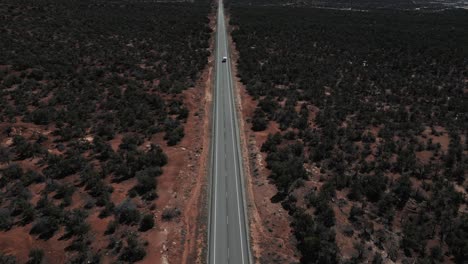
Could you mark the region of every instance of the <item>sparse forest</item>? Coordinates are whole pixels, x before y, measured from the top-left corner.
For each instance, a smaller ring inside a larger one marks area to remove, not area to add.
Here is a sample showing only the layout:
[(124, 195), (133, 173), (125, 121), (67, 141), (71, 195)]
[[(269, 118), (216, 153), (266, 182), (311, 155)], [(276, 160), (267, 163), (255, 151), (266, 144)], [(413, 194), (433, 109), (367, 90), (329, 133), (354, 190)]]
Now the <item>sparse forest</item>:
[[(399, 263), (466, 263), (468, 247), (467, 175), (468, 159), (468, 12), (460, 10), (446, 11), (438, 13), (393, 11), (356, 12), (300, 8), (272, 7), (248, 7), (230, 5), (232, 35), (240, 57), (238, 62), (239, 76), (247, 91), (257, 102), (256, 111), (248, 117), (252, 131), (269, 131), (270, 135), (260, 148), (266, 154), (266, 166), (270, 171), (269, 178), (279, 191), (270, 200), (281, 205), (289, 212), (302, 263), (384, 263), (388, 260)], [(273, 123), (278, 124), (279, 129), (274, 129)]]
[(328, 0), (324, 1), (310, 0), (227, 0), (228, 5), (232, 3), (233, 5), (268, 6), (277, 6), (314, 7), (336, 9), (413, 9), (417, 8), (430, 9), (443, 9), (445, 4), (451, 3), (460, 2), (462, 1), (454, 0), (447, 1), (439, 0), (432, 1), (426, 0)]
[[(184, 136), (184, 123), (190, 113), (182, 100), (181, 92), (193, 86), (207, 64), (211, 30), (208, 25), (209, 1), (200, 0), (193, 3), (161, 3), (137, 1), (56, 1), (52, 0), (22, 1), (4, 0), (0, 6), (0, 232), (28, 232), (34, 240), (57, 240), (66, 245), (67, 263), (100, 263), (104, 256), (112, 262), (134, 262), (145, 258), (147, 243), (138, 236), (158, 224), (154, 217), (152, 201), (157, 198), (157, 178), (170, 158), (164, 152), (162, 147), (151, 142), (153, 136), (161, 134), (163, 145), (176, 145)], [(129, 182), (136, 182), (121, 203), (114, 203), (115, 194), (113, 184)], [(19, 257), (35, 264), (53, 256), (39, 248), (32, 248), (29, 255)], [(96, 216), (94, 222), (109, 223), (103, 234), (87, 221)], [(15, 256), (0, 254), (1, 263), (15, 263)]]

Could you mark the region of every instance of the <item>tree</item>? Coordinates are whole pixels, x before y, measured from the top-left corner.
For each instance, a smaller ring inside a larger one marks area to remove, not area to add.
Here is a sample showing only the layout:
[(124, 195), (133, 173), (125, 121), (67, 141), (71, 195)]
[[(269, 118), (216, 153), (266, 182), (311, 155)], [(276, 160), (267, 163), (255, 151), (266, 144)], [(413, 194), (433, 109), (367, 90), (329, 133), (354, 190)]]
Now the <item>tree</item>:
[(143, 170), (138, 172), (137, 171), (136, 175), (138, 183), (137, 184), (134, 188), (138, 193), (139, 195), (143, 195), (147, 193), (156, 189), (156, 181), (154, 173), (153, 173), (149, 170)]
[(133, 202), (130, 202), (132, 201), (128, 199), (124, 201), (118, 206), (117, 206), (115, 210), (119, 220), (119, 223), (130, 225), (133, 225), (138, 223), (140, 219), (140, 213)]
[(152, 214), (145, 214), (140, 223), (140, 227), (139, 230), (143, 232), (144, 232), (154, 227), (154, 218)]
[(435, 246), (430, 248), (430, 256), (433, 260), (442, 261), (443, 257), (443, 252), (440, 246)]
[(15, 257), (10, 255), (6, 255), (0, 252), (0, 263), (5, 264), (17, 264), (16, 258)]
[(379, 200), (386, 189), (387, 178), (381, 174), (376, 174), (378, 175), (370, 176), (365, 176), (362, 184), (364, 193), (368, 199), (372, 202), (376, 202)]
[(372, 264), (381, 264), (383, 263), (383, 259), (380, 253), (377, 252), (374, 256), (373, 261), (372, 259)]
[(114, 220), (113, 220), (109, 222), (105, 231), (104, 234), (107, 235), (113, 234), (116, 230), (118, 226), (118, 222)]
[(364, 212), (363, 211), (361, 208), (354, 205), (351, 208), (350, 212), (349, 217), (348, 219), (352, 222), (356, 222), (358, 219), (358, 217), (362, 216)]
[(0, 230), (6, 231), (10, 229), (13, 225), (13, 218), (11, 217), (10, 210), (7, 208), (0, 208)]
[(394, 193), (397, 200), (396, 206), (401, 209), (401, 207), (402, 209), (410, 197), (411, 191), (412, 193), (412, 187), (411, 189), (412, 184), (409, 178), (409, 177), (404, 175), (398, 179), (396, 185), (393, 190), (393, 194)]
[(169, 207), (164, 209), (162, 215), (162, 219), (167, 221), (173, 219), (174, 217), (178, 217), (180, 214), (180, 210), (178, 208), (174, 207)]
[(29, 259), (27, 263), (30, 264), (40, 264), (43, 262), (44, 252), (42, 249), (34, 248), (36, 249), (31, 249), (29, 253)]
[(18, 76), (11, 74), (7, 76), (6, 76), (3, 82), (3, 84), (7, 87), (12, 87), (12, 85), (17, 84), (21, 82), (21, 80)]
[(264, 113), (263, 112), (263, 111), (258, 108), (257, 108), (254, 113), (252, 120), (252, 130), (255, 131), (262, 131), (266, 129), (268, 124)]
[(123, 249), (121, 254), (119, 257), (120, 260), (131, 262), (131, 263), (136, 262), (142, 259), (146, 256), (146, 254), (145, 250), (141, 244), (138, 240), (138, 237), (135, 235), (130, 235), (127, 239), (127, 246)]
[(168, 141), (167, 142), (168, 146), (172, 146), (177, 144), (185, 135), (184, 133), (184, 129), (182, 126), (178, 126), (172, 130), (169, 131), (165, 133), (164, 139)]
[(59, 228), (59, 224), (58, 220), (52, 217), (42, 217), (35, 221), (30, 231), (30, 234), (38, 234), (40, 239), (42, 239), (47, 240), (51, 238)]
[(7, 147), (0, 146), (0, 165), (1, 163), (5, 163), (9, 164), (12, 158), (12, 155), (10, 151)]
[(77, 236), (81, 238), (86, 235), (89, 231), (90, 227), (88, 223), (86, 223), (87, 214), (85, 211), (78, 209), (74, 209), (73, 211), (69, 212), (66, 214), (66, 218), (64, 223), (66, 228), (65, 229), (67, 233), (64, 236), (66, 237)]

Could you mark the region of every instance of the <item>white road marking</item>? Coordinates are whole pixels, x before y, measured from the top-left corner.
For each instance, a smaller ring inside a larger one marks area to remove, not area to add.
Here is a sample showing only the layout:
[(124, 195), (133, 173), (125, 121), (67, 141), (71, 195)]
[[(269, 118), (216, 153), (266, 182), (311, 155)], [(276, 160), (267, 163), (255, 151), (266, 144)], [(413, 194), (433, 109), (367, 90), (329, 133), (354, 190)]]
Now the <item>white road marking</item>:
[[(244, 263), (244, 258), (243, 239), (242, 230), (241, 226), (242, 226), (240, 206), (239, 186), (238, 179), (237, 167), (237, 163), (235, 160), (234, 164), (234, 168), (236, 181), (236, 186), (237, 206), (238, 212), (239, 228), (241, 247), (241, 255), (242, 263)], [(229, 101), (229, 105), (231, 110), (230, 113), (232, 125), (231, 125), (233, 150), (237, 152), (237, 148), (235, 144), (234, 138), (236, 135), (234, 129), (234, 118), (233, 111), (237, 111), (236, 110), (232, 105), (233, 98), (232, 97), (233, 90), (231, 86), (231, 83), (232, 79), (229, 64), (228, 67), (228, 75)], [(225, 37), (225, 44), (226, 56), (228, 56), (227, 52), (228, 50), (227, 44), (227, 40)], [(223, 17), (223, 25), (224, 23), (224, 15)], [(226, 32), (224, 29), (224, 33)], [(236, 154), (240, 155), (240, 153)]]
[[(217, 229), (216, 225), (217, 219), (216, 221), (217, 195), (217, 185), (216, 180), (218, 172), (217, 160), (218, 152), (217, 143), (218, 145), (218, 138), (215, 133), (215, 155), (214, 159), (215, 167), (214, 184), (215, 188), (214, 211), (214, 235), (213, 233), (214, 239), (214, 246), (215, 248), (217, 244), (216, 243), (216, 233)], [(215, 117), (216, 125), (214, 129), (217, 130), (218, 120), (218, 108), (219, 110), (218, 98), (219, 94), (217, 90), (216, 92), (216, 110)], [(213, 263), (216, 263), (216, 251), (217, 251), (214, 247), (213, 251)], [(217, 58), (219, 58), (219, 46), (217, 49), (217, 54), (218, 52)], [(217, 76), (217, 87), (219, 87), (219, 79)], [(217, 59), (218, 64), (217, 68), (219, 66), (219, 62)], [(219, 42), (219, 37), (218, 40)]]
[[(217, 49), (216, 66), (217, 70), (215, 96), (216, 103), (215, 110), (215, 141), (214, 140), (215, 154), (213, 160), (215, 166), (214, 179), (213, 179), (215, 191), (214, 208), (214, 229), (213, 233), (214, 237), (214, 241), (212, 249), (213, 257), (213, 263), (216, 264), (216, 249), (217, 245), (216, 241), (217, 233), (217, 216), (216, 212), (217, 208), (217, 196), (218, 190), (217, 186), (218, 170), (217, 161), (218, 163), (218, 136), (216, 136), (220, 126), (219, 121), (220, 117), (219, 108), (220, 99), (221, 95), (221, 91), (225, 91), (225, 87), (221, 88), (221, 78), (225, 73), (223, 72), (224, 68), (223, 64), (219, 59), (221, 55), (229, 57), (226, 31), (223, 5), (222, 0), (220, 0), (218, 9), (217, 30)], [(232, 135), (231, 140), (234, 153), (234, 172), (236, 184), (237, 207), (238, 213), (239, 229), (241, 248), (241, 258), (242, 264), (245, 264), (244, 253), (244, 247), (243, 243), (244, 238), (243, 234), (241, 217), (240, 202), (243, 202), (242, 198), (239, 193), (239, 180), (240, 174), (238, 175), (237, 161), (239, 161), (240, 155), (238, 147), (235, 143), (235, 137), (237, 138), (234, 128), (236, 123), (235, 114), (236, 109), (233, 105), (234, 97), (233, 92), (231, 67), (229, 59), (226, 64), (227, 74), (226, 72), (229, 104), (229, 115), (231, 123), (231, 129)], [(227, 250), (227, 261), (229, 264), (230, 253), (228, 239)], [(227, 162), (227, 147), (226, 142), (224, 142), (225, 146), (224, 157)], [(226, 224), (229, 225), (229, 215), (227, 209), (226, 214)], [(223, 121), (224, 127), (224, 134), (227, 130), (226, 125)], [(228, 193), (227, 188), (226, 191), (226, 203), (227, 205)], [(222, 118), (226, 115), (224, 107)], [(224, 45), (218, 41), (224, 40)], [(224, 50), (220, 51), (222, 46), (224, 46)], [(227, 228), (227, 234), (229, 234), (229, 228)], [(226, 165), (224, 169), (228, 169)], [(225, 133), (224, 137), (228, 136)], [(226, 84), (222, 83), (223, 86)]]

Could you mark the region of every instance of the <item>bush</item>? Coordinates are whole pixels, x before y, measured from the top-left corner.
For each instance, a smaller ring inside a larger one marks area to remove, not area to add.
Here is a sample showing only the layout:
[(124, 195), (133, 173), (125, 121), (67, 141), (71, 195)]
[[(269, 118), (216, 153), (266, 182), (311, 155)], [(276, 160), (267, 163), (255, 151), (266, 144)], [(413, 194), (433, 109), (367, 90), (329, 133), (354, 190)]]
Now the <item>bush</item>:
[(143, 247), (136, 236), (132, 235), (127, 239), (127, 247), (125, 247), (122, 251), (121, 256), (120, 254), (119, 259), (125, 261), (133, 263), (143, 259), (146, 255), (145, 249)]
[(128, 150), (126, 151), (136, 150), (138, 146), (142, 144), (144, 140), (143, 139), (142, 137), (136, 134), (127, 134), (122, 138), (122, 142), (119, 146), (119, 150)]
[(258, 107), (254, 113), (252, 120), (252, 130), (255, 131), (263, 131), (267, 128), (268, 122), (266, 119), (265, 115)]
[(17, 264), (16, 258), (15, 257), (10, 255), (6, 255), (0, 252), (0, 263), (5, 264)]
[(7, 147), (0, 146), (0, 164), (5, 163), (9, 163), (13, 157), (12, 153), (10, 151)]
[(349, 220), (354, 223), (355, 222), (358, 220), (358, 217), (362, 216), (364, 212), (361, 208), (354, 205), (351, 208), (349, 216)]
[(137, 180), (138, 182), (136, 186), (134, 187), (136, 191), (137, 191), (139, 195), (142, 195), (148, 192), (156, 189), (156, 180), (154, 176), (154, 175), (147, 170), (143, 170), (136, 173)]
[(79, 209), (74, 209), (73, 211), (69, 212), (66, 214), (64, 223), (67, 234), (64, 236), (68, 236), (70, 237), (76, 235), (74, 236), (83, 237), (89, 232), (90, 228), (89, 224), (86, 221), (87, 216), (87, 212)]
[(179, 209), (177, 208), (165, 208), (163, 211), (162, 215), (162, 219), (167, 221), (173, 219), (174, 217), (178, 217), (181, 213)]
[(44, 251), (41, 249), (31, 249), (29, 253), (29, 259), (27, 263), (28, 264), (41, 264), (43, 260), (44, 255)]
[(59, 228), (57, 221), (55, 219), (48, 217), (45, 217), (38, 219), (33, 225), (30, 231), (30, 234), (38, 234), (40, 239), (48, 240), (48, 239), (52, 237)]
[(164, 137), (165, 140), (167, 140), (167, 145), (169, 146), (173, 146), (177, 144), (185, 135), (183, 126), (179, 126), (174, 129), (167, 132), (166, 133)]
[(12, 85), (21, 83), (21, 79), (17, 76), (12, 74), (4, 78), (3, 84), (7, 87), (11, 87)]
[(138, 223), (140, 219), (140, 214), (138, 210), (134, 204), (130, 200), (126, 200), (120, 205), (116, 208), (116, 212), (118, 216), (119, 222), (119, 223), (129, 225), (133, 225)]
[(11, 228), (13, 224), (13, 220), (11, 216), (10, 211), (8, 208), (0, 208), (0, 230), (6, 231), (10, 229)]
[(104, 233), (106, 235), (113, 234), (117, 228), (118, 226), (118, 222), (114, 220), (113, 220), (109, 222), (106, 229)]
[(23, 170), (18, 164), (14, 163), (15, 164), (12, 164), (5, 169), (1, 171), (3, 175), (2, 179), (3, 178), (10, 180), (18, 179), (22, 177), (23, 173)]
[(154, 227), (154, 218), (152, 214), (145, 214), (140, 223), (140, 227), (139, 230), (143, 232), (144, 232)]

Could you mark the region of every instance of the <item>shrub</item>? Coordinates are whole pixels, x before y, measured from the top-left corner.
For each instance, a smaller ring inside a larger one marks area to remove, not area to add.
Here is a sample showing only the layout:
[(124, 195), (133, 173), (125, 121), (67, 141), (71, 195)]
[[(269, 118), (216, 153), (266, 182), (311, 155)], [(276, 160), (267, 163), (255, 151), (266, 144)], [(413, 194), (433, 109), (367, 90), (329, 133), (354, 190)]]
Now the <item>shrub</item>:
[(64, 223), (66, 228), (66, 232), (67, 232), (66, 236), (71, 236), (75, 235), (79, 237), (82, 237), (88, 233), (90, 229), (90, 227), (88, 223), (86, 223), (87, 214), (85, 211), (78, 209), (74, 209), (74, 210), (66, 214), (65, 221)]
[(13, 220), (11, 216), (10, 211), (8, 208), (0, 208), (0, 230), (1, 230), (5, 231), (10, 229), (13, 224)]
[(263, 113), (258, 107), (254, 113), (252, 120), (252, 130), (255, 131), (262, 131), (266, 129), (268, 124), (268, 121), (267, 121), (264, 113)]
[(37, 249), (31, 249), (29, 253), (29, 259), (27, 263), (28, 264), (41, 264), (43, 260), (44, 255), (44, 251), (41, 249)]
[(118, 222), (114, 220), (113, 220), (109, 222), (106, 229), (104, 234), (106, 235), (113, 234), (118, 226)]
[(11, 164), (11, 165), (2, 171), (3, 177), (10, 180), (22, 178), (20, 177), (23, 175), (23, 171), (21, 167), (17, 164)]
[(17, 76), (12, 74), (4, 78), (3, 84), (7, 87), (10, 87), (15, 84), (21, 83), (21, 79)]
[(38, 219), (33, 225), (30, 231), (30, 234), (38, 234), (40, 239), (48, 240), (48, 239), (52, 237), (59, 228), (58, 223), (55, 219), (48, 217), (45, 217)]
[(17, 264), (16, 258), (15, 257), (10, 255), (6, 255), (0, 252), (0, 263), (5, 264)]
[(145, 214), (140, 223), (140, 227), (139, 230), (143, 232), (144, 232), (154, 227), (154, 218), (152, 214)]
[(149, 170), (144, 170), (136, 173), (137, 180), (138, 182), (134, 189), (139, 195), (143, 195), (150, 192), (155, 190), (156, 188), (156, 182), (155, 175), (157, 175), (153, 173)]
[(166, 133), (164, 137), (165, 141), (166, 139), (167, 141), (168, 146), (173, 146), (177, 144), (185, 135), (183, 126), (177, 126), (176, 128), (167, 132)]
[(145, 249), (143, 247), (136, 236), (137, 235), (131, 235), (127, 240), (127, 247), (124, 248), (119, 258), (121, 260), (133, 263), (143, 259), (146, 255)]
[(125, 200), (123, 203), (116, 208), (116, 212), (118, 216), (119, 222), (120, 223), (129, 225), (133, 225), (138, 223), (140, 219), (140, 214), (136, 207), (131, 200)]
[(178, 217), (181, 213), (179, 209), (177, 208), (165, 208), (163, 211), (162, 215), (162, 219), (167, 221), (173, 219), (174, 217)]
[(6, 147), (0, 146), (0, 164), (3, 163), (9, 163), (11, 160), (13, 156), (9, 149)]

